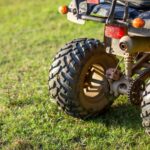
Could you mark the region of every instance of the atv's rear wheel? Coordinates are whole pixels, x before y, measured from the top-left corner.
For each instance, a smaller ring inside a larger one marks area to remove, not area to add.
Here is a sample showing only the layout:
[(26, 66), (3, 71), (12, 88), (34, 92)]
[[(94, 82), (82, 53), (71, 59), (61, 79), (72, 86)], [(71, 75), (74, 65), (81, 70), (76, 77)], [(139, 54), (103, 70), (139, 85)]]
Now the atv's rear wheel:
[(142, 120), (142, 124), (145, 129), (146, 133), (150, 135), (150, 78), (149, 81), (146, 87), (146, 89), (144, 93), (143, 100), (141, 104), (142, 113), (141, 114)]
[(95, 116), (112, 104), (115, 98), (114, 96), (110, 94), (109, 89), (109, 85), (108, 81), (105, 76), (105, 73), (108, 68), (112, 68), (116, 67), (118, 60), (113, 56), (105, 53), (104, 45), (98, 41), (93, 39), (78, 39), (66, 44), (66, 46), (60, 50), (54, 59), (50, 69), (49, 82), (49, 89), (52, 96), (63, 110), (67, 113), (75, 117), (84, 119), (93, 116)]

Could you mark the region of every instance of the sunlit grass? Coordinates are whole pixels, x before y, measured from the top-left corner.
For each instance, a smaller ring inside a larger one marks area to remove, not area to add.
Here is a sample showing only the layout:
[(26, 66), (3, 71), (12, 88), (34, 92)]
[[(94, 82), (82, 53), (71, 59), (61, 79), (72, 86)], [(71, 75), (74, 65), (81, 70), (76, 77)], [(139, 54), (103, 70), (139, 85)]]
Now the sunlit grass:
[(81, 37), (90, 37), (102, 39), (103, 37), (103, 25), (98, 23), (87, 23), (86, 25), (82, 26), (71, 23), (67, 21), (65, 16), (58, 15), (57, 8), (60, 4), (66, 3), (65, 0), (57, 0), (53, 1), (47, 0), (1, 0), (0, 3), (0, 71), (0, 149), (45, 149), (85, 149), (89, 150), (104, 149), (149, 149), (150, 147), (149, 137), (145, 134), (143, 129), (141, 126), (141, 120), (139, 116), (140, 110), (128, 104), (126, 97), (120, 97), (109, 111), (105, 114), (97, 118), (86, 121), (78, 120), (63, 113), (55, 104), (51, 103), (48, 91), (48, 71), (53, 57), (60, 47), (73, 39)]

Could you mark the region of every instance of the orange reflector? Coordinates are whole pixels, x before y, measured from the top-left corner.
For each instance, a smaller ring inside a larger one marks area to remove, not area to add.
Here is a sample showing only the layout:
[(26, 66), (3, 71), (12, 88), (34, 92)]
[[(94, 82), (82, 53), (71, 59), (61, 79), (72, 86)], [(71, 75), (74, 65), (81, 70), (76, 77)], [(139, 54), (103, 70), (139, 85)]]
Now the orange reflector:
[(143, 19), (139, 18), (135, 18), (132, 22), (132, 26), (136, 28), (140, 28), (144, 27), (145, 23), (145, 21)]
[(68, 12), (68, 8), (65, 4), (64, 6), (60, 6), (58, 10), (59, 12), (59, 13), (63, 14), (67, 14)]

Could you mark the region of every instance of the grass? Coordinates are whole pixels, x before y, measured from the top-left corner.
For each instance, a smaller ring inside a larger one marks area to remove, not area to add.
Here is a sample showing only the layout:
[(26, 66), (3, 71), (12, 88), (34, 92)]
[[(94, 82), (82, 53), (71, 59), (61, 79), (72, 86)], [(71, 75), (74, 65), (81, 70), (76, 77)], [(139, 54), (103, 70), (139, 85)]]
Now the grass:
[(74, 149), (78, 150), (83, 149), (89, 150), (108, 149), (142, 149), (146, 150), (150, 149), (150, 144), (149, 137), (144, 132), (144, 130), (141, 125), (140, 110), (129, 104), (126, 97), (121, 97), (118, 99), (107, 113), (97, 118), (86, 121), (79, 120), (71, 117), (63, 113), (56, 105), (51, 102), (48, 91), (48, 70), (53, 57), (58, 49), (67, 42), (80, 37), (93, 37), (102, 39), (103, 31), (103, 25), (89, 22), (86, 25), (82, 26), (71, 23), (65, 17), (58, 14), (57, 7), (61, 4), (68, 3), (70, 0), (57, 0), (53, 1), (47, 0), (1, 0), (0, 3), (0, 71), (0, 149), (7, 150), (24, 150), (37, 149), (41, 150), (52, 149), (70, 150)]

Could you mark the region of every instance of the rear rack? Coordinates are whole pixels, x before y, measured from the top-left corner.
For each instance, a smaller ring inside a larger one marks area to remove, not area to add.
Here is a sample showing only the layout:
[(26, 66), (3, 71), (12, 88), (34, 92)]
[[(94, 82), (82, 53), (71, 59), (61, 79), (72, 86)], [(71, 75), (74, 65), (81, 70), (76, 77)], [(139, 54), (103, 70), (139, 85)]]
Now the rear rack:
[(130, 22), (128, 19), (127, 21), (128, 17), (128, 2), (126, 2), (125, 8), (124, 17), (121, 19), (116, 18), (114, 14), (115, 14), (115, 10), (117, 2), (117, 0), (112, 0), (112, 4), (111, 5), (109, 14), (107, 18), (94, 16), (79, 14), (79, 5), (78, 1), (80, 0), (75, 0), (75, 3), (77, 11), (77, 17), (81, 19), (86, 20), (98, 22), (108, 24), (119, 24), (125, 26), (129, 26)]
[(116, 24), (119, 24), (125, 26), (129, 26), (130, 23), (129, 22), (131, 21), (125, 22), (121, 20), (119, 20), (116, 18), (112, 21), (108, 23), (108, 18), (99, 17), (84, 15), (79, 15), (80, 17), (78, 18), (85, 20), (93, 21), (102, 23), (109, 24), (113, 24), (111, 23)]

